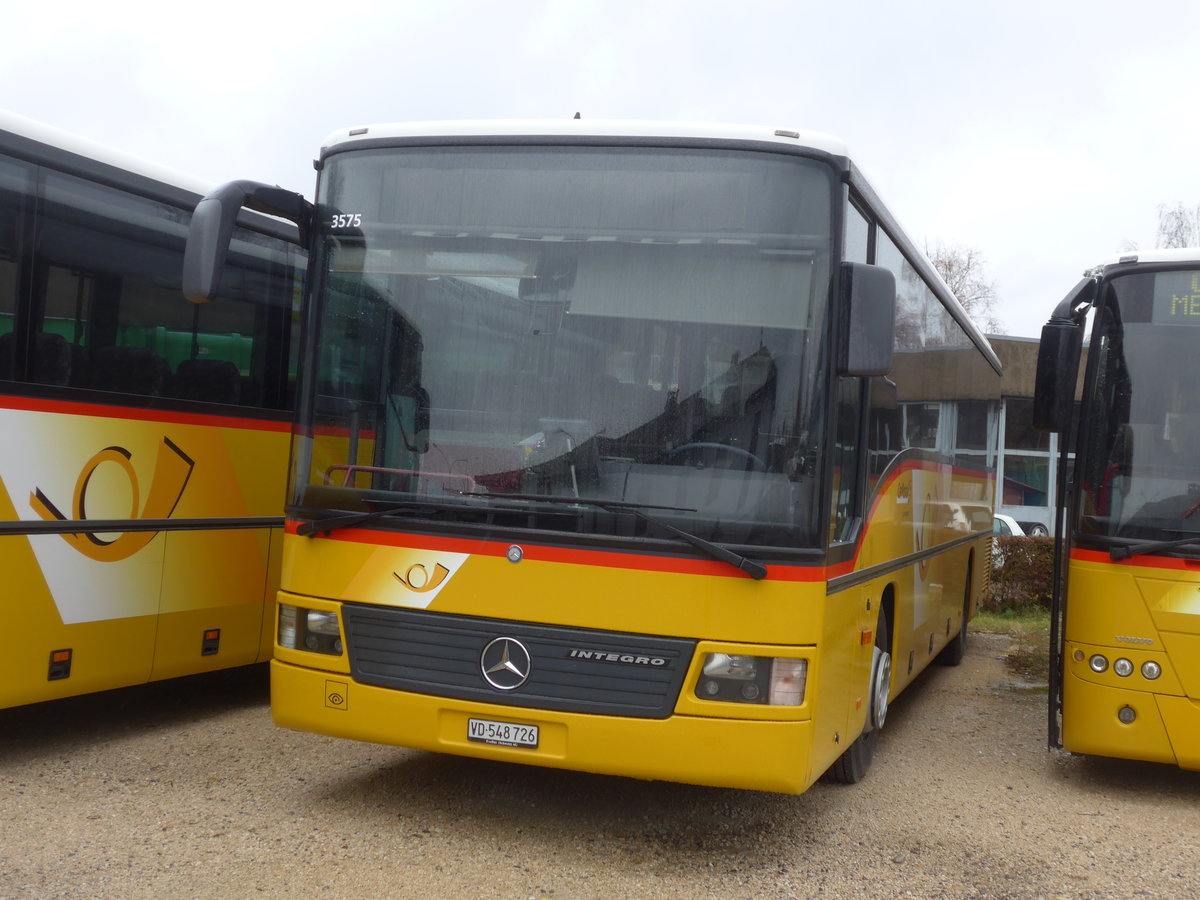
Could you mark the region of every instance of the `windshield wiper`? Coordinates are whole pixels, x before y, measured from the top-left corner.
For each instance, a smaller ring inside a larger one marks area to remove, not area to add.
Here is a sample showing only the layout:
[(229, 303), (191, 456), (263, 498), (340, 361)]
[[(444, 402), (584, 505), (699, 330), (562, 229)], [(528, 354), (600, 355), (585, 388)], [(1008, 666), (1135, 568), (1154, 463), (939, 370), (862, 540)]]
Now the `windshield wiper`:
[[(716, 560), (729, 565), (745, 573), (755, 580), (764, 579), (767, 573), (765, 565), (661, 520), (647, 513), (646, 509), (681, 512), (696, 512), (695, 509), (632, 503), (628, 502), (569, 496), (526, 494), (506, 494), (501, 497), (507, 500), (517, 500), (564, 505), (587, 505), (613, 512), (629, 512), (651, 525), (657, 526)], [(467, 496), (486, 496), (477, 494), (471, 494)], [(495, 495), (485, 495), (499, 500)]]
[[(765, 565), (663, 521), (645, 511), (646, 509), (679, 512), (696, 512), (695, 509), (553, 495), (463, 493), (464, 498), (486, 498), (491, 501), (515, 501), (538, 502), (561, 505), (587, 505), (613, 512), (628, 512), (648, 523), (664, 530), (714, 559), (734, 567), (756, 580), (762, 580), (768, 574)], [(299, 535), (311, 537), (316, 534), (354, 527), (382, 518), (418, 510), (445, 512), (448, 508), (442, 504), (411, 501), (406, 503), (368, 512), (338, 515), (300, 523), (295, 531)]]
[(297, 534), (311, 537), (318, 533), (329, 533), (336, 530), (354, 527), (374, 520), (415, 510), (422, 510), (434, 512), (444, 512), (446, 507), (440, 504), (411, 501), (404, 504), (361, 513), (341, 514), (300, 523), (295, 530)]
[(1188, 538), (1165, 541), (1150, 541), (1113, 547), (1109, 552), (1111, 559), (1115, 561), (1123, 560), (1138, 555), (1142, 555), (1155, 552), (1185, 547), (1191, 545), (1200, 545), (1200, 535)]

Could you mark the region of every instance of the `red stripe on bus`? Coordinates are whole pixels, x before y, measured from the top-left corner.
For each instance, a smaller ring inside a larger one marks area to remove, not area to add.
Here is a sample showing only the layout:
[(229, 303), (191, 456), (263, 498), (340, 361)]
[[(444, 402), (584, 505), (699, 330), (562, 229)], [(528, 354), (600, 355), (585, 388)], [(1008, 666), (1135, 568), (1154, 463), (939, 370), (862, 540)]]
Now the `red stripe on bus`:
[[(632, 553), (625, 551), (588, 550), (550, 546), (513, 540), (501, 541), (448, 538), (347, 527), (323, 538), (376, 546), (385, 546), (503, 558), (514, 543), (521, 547), (524, 559), (581, 565), (683, 574), (738, 577), (731, 566), (713, 560), (693, 559)], [(801, 582), (823, 582), (833, 576), (850, 573), (852, 564), (846, 563), (833, 569), (825, 566), (768, 565), (769, 580)], [(285, 532), (294, 535), (299, 523), (290, 519), (285, 525)]]
[(289, 420), (280, 421), (249, 416), (237, 417), (221, 414), (188, 413), (163, 410), (148, 410), (104, 404), (96, 404), (14, 396), (0, 396), (0, 408), (13, 410), (104, 418), (229, 428), (248, 429), (287, 433), (291, 427)]
[(1095, 551), (1073, 548), (1070, 553), (1072, 561), (1152, 569), (1193, 570), (1200, 567), (1200, 560), (1192, 559), (1171, 558), (1159, 556), (1137, 556), (1118, 561), (1112, 559), (1107, 551)]

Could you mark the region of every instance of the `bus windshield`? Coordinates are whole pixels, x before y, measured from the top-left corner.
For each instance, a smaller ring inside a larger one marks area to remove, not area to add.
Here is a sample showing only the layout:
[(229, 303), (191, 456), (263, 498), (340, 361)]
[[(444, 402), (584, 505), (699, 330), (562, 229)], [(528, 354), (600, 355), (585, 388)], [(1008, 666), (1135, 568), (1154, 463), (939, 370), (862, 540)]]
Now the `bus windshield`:
[(1093, 363), (1091, 405), (1083, 410), (1080, 455), (1082, 464), (1080, 530), (1083, 534), (1152, 541), (1170, 541), (1200, 535), (1200, 484), (1196, 479), (1196, 461), (1200, 456), (1200, 394), (1193, 385), (1195, 339), (1200, 329), (1200, 271), (1137, 272), (1110, 279), (1100, 300), (1091, 348)]
[(291, 500), (298, 515), (402, 507), (446, 521), (629, 537), (665, 535), (619, 504), (644, 510), (706, 540), (784, 548), (817, 546), (819, 448), (823, 445), (827, 310), (831, 279), (833, 170), (822, 162), (784, 154), (652, 147), (462, 147), (363, 149), (329, 156), (322, 177), (306, 384), (303, 388)]

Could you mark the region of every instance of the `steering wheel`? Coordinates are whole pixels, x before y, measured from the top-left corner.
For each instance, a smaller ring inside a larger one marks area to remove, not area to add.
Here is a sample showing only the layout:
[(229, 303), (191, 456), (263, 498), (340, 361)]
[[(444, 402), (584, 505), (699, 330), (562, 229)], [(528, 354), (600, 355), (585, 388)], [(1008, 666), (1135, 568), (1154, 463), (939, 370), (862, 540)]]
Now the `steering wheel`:
[(750, 463), (752, 467), (760, 471), (767, 471), (767, 464), (760, 458), (754, 454), (742, 448), (736, 446), (714, 442), (692, 442), (674, 448), (666, 454), (665, 461), (670, 462), (691, 451), (697, 450), (724, 453)]

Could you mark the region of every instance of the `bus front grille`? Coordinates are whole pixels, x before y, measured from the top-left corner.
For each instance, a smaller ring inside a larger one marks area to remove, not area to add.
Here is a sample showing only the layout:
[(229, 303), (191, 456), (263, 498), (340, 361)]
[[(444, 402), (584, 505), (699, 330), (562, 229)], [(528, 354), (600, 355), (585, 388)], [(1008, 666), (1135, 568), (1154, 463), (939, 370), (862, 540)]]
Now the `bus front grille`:
[(693, 640), (534, 624), (347, 603), (342, 612), (352, 676), (360, 683), (426, 694), (530, 708), (650, 718), (667, 718), (673, 709), (695, 647)]

